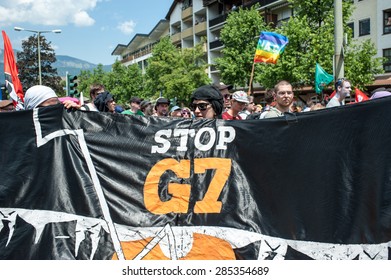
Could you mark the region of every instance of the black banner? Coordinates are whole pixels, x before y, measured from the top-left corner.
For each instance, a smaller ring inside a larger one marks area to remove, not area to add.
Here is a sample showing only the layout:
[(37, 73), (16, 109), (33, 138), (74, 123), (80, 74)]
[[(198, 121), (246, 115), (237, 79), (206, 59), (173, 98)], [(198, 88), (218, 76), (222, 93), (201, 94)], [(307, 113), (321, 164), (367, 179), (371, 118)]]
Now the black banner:
[(390, 98), (386, 98), (357, 104), (271, 119), (238, 121), (174, 119), (64, 110), (61, 105), (29, 111), (22, 111), (0, 114), (0, 179), (0, 259), (175, 259), (184, 260), (207, 259), (390, 259), (391, 234), (391, 151), (388, 146), (391, 138)]

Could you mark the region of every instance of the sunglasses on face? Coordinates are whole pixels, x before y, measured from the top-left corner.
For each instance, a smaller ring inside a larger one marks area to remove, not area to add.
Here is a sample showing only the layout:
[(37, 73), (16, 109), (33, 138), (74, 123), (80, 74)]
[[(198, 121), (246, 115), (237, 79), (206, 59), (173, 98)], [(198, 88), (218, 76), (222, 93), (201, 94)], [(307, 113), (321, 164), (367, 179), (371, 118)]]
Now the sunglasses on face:
[(200, 111), (205, 111), (208, 107), (211, 104), (209, 103), (199, 103), (197, 104), (193, 103), (190, 105), (190, 109), (193, 111), (195, 111), (197, 107)]
[(185, 115), (190, 115), (190, 112), (188, 111), (182, 111), (182, 114)]

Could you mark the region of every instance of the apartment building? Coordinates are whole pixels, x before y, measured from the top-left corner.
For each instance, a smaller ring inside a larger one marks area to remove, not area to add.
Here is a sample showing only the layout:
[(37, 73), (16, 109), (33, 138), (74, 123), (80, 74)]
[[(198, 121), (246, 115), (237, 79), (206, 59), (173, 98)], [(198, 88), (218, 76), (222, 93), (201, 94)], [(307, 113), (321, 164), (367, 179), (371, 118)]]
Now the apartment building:
[(122, 44), (118, 44), (111, 54), (111, 55), (115, 55), (120, 57), (120, 61), (123, 65), (128, 66), (137, 63), (144, 73), (147, 66), (147, 60), (151, 55), (152, 49), (155, 44), (158, 43), (161, 38), (169, 35), (169, 21), (165, 19), (159, 21), (149, 34), (136, 34), (127, 45)]
[(348, 24), (353, 32), (353, 38), (359, 42), (370, 39), (373, 42), (377, 50), (377, 57), (383, 57), (387, 59), (383, 66), (385, 74), (377, 76), (374, 85), (367, 88), (370, 89), (382, 86), (391, 87), (391, 1), (379, 0), (354, 0), (355, 9), (352, 16), (352, 20)]
[[(169, 35), (176, 46), (183, 48), (190, 48), (201, 42), (205, 37), (205, 58), (209, 65), (208, 74), (213, 82), (219, 82), (219, 72), (214, 65), (215, 59), (220, 56), (223, 45), (219, 38), (222, 29), (229, 13), (240, 7), (249, 7), (257, 3), (261, 4), (260, 12), (264, 17), (266, 22), (271, 23), (276, 26), (293, 15), (293, 11), (286, 0), (175, 0), (169, 8), (165, 19), (159, 22), (150, 34), (136, 34), (132, 40), (126, 45), (118, 45), (111, 54), (120, 56), (121, 63), (128, 65), (137, 62), (143, 70), (146, 66), (146, 60), (151, 54), (152, 47), (164, 36)], [(391, 87), (391, 0), (352, 0), (356, 8), (349, 23), (354, 33), (354, 39), (361, 41), (369, 38), (375, 45), (378, 51), (377, 56), (389, 59), (383, 64), (386, 74), (378, 76), (373, 87), (384, 86)]]

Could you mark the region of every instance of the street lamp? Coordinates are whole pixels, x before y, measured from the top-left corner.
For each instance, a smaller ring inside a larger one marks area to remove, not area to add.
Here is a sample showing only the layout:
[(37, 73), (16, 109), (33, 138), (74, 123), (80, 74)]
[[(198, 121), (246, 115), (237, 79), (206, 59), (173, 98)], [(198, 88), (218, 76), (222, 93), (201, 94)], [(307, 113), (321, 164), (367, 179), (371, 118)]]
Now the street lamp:
[(61, 31), (60, 29), (50, 30), (39, 31), (26, 29), (19, 27), (14, 27), (14, 30), (17, 31), (25, 31), (29, 32), (36, 33), (38, 38), (38, 49), (37, 47), (38, 55), (38, 59), (39, 77), (39, 84), (42, 85), (41, 69), (41, 65), (40, 46), (40, 37), (41, 33), (61, 33)]

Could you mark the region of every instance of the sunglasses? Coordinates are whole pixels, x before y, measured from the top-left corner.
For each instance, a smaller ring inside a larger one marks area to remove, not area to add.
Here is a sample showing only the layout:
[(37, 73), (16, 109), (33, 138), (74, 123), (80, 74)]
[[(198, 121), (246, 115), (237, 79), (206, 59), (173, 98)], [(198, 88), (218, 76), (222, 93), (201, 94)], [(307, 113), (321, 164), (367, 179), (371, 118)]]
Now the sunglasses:
[(208, 107), (211, 104), (209, 103), (197, 103), (199, 104), (192, 103), (191, 105), (190, 103), (190, 108), (193, 112), (194, 111), (198, 108), (201, 111), (205, 111)]
[(188, 111), (182, 111), (182, 114), (185, 115), (190, 115), (190, 112)]

